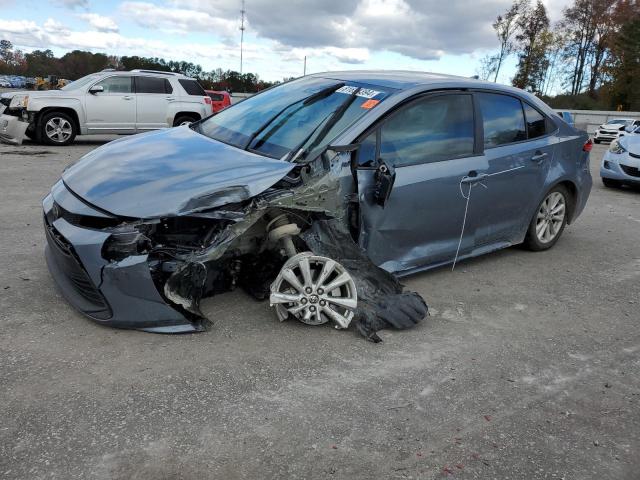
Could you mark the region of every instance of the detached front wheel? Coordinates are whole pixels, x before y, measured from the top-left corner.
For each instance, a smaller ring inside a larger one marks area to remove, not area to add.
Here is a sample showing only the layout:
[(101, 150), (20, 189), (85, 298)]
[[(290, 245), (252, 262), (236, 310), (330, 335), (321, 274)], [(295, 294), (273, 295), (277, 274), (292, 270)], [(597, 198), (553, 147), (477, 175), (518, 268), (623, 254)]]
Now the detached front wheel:
[(319, 325), (332, 321), (337, 328), (347, 328), (354, 316), (354, 312), (358, 302), (355, 284), (351, 276), (341, 264), (329, 258), (312, 254), (311, 252), (303, 252), (292, 257), (285, 263), (276, 279), (271, 286), (270, 304), (275, 307), (277, 315), (281, 322), (289, 318), (294, 318), (308, 325)]
[(64, 146), (71, 144), (74, 140), (77, 134), (77, 129), (73, 120), (68, 114), (60, 112), (51, 112), (43, 115), (39, 123), (39, 127), (38, 136), (41, 142), (51, 145)]
[(570, 194), (564, 186), (558, 185), (548, 192), (538, 207), (530, 223), (524, 242), (525, 246), (534, 251), (540, 251), (549, 249), (555, 244), (561, 235), (567, 223)]

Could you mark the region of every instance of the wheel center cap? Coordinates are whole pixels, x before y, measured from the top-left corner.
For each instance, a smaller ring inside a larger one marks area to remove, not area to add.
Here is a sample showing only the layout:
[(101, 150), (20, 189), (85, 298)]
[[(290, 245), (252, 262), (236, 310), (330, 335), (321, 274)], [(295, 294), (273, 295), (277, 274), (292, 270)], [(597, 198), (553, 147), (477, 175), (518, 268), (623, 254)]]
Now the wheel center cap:
[(312, 304), (318, 303), (319, 299), (320, 298), (316, 295), (314, 294), (310, 296), (309, 297), (309, 302)]

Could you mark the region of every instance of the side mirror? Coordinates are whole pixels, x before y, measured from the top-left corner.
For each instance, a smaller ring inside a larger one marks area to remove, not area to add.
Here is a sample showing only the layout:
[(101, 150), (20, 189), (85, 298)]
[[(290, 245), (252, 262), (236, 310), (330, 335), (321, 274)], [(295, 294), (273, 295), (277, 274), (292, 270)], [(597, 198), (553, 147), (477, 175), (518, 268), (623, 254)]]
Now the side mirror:
[(104, 87), (101, 85), (95, 85), (89, 89), (89, 93), (93, 94), (100, 93), (104, 92)]
[(380, 163), (375, 173), (375, 184), (373, 194), (373, 199), (376, 204), (384, 208), (389, 198), (395, 182), (395, 169), (391, 166), (386, 165), (381, 159)]

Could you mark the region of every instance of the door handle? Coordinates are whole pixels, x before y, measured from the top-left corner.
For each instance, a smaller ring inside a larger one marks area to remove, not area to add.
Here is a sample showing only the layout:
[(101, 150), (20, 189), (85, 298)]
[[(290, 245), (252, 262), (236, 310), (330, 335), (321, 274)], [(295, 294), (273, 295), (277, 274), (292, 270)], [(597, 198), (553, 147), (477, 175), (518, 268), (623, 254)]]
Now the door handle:
[(131, 96), (124, 96), (123, 99), (126, 100), (131, 100), (134, 98)]
[(168, 99), (166, 100), (172, 101), (176, 99), (173, 97), (168, 96), (164, 98)]
[(474, 171), (470, 171), (468, 175), (464, 176), (461, 180), (462, 185), (463, 184), (474, 184), (481, 181), (486, 178), (488, 177), (488, 175), (483, 173), (484, 174), (478, 174)]
[(534, 162), (540, 162), (548, 157), (548, 153), (539, 152), (539, 151), (532, 156), (530, 160)]

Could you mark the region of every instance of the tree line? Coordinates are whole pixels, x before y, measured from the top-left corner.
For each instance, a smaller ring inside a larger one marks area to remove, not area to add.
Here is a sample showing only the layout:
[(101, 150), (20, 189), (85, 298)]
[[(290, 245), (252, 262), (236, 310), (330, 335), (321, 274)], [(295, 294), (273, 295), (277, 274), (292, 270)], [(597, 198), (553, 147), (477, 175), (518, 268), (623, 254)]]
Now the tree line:
[(16, 48), (7, 40), (0, 40), (0, 74), (21, 75), (29, 77), (43, 77), (51, 75), (71, 80), (75, 80), (89, 74), (109, 68), (120, 70), (147, 69), (179, 73), (198, 79), (204, 89), (227, 90), (235, 92), (256, 92), (272, 86), (277, 82), (262, 81), (256, 73), (241, 73), (231, 70), (224, 71), (220, 68), (210, 71), (204, 71), (200, 65), (185, 61), (167, 61), (161, 58), (154, 57), (124, 56), (116, 56), (77, 50), (69, 52), (60, 57), (56, 57), (51, 50), (35, 50), (29, 53), (25, 53)]
[[(498, 16), (493, 24), (499, 46), (496, 51), (482, 58), (478, 72), (481, 79), (496, 81), (506, 59), (514, 55), (517, 61), (516, 71), (511, 81), (514, 86), (528, 90), (543, 98), (556, 108), (640, 110), (640, 0), (576, 0), (564, 10), (561, 19), (552, 26), (547, 11), (541, 0), (515, 0), (510, 8)], [(563, 92), (553, 97), (548, 96), (557, 91)]]

